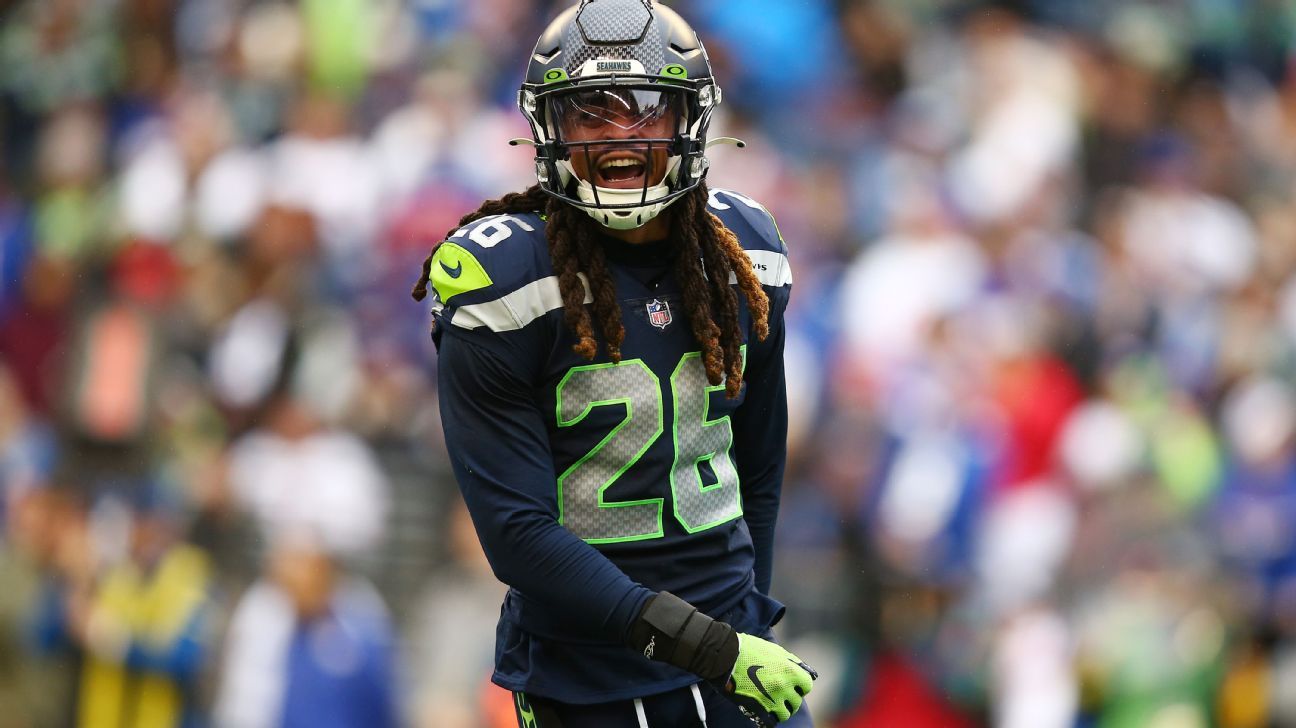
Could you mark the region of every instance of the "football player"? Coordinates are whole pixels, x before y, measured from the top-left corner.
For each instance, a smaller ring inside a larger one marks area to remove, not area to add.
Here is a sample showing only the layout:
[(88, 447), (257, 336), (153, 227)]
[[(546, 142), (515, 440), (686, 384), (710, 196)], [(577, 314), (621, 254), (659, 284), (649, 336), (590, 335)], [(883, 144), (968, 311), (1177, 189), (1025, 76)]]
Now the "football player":
[(708, 124), (722, 96), (697, 33), (674, 12), (647, 0), (585, 0), (555, 19), (534, 47), (518, 102), (532, 129), (534, 150), (538, 185), (485, 203), (429, 255), (414, 293), (420, 301), (432, 286), (441, 414), (456, 477), (493, 572), (509, 586), (497, 631), (495, 682), (512, 691), (522, 728), (596, 728), (812, 724), (803, 702), (817, 674), (774, 641), (770, 631), (785, 609), (769, 595), (775, 523), (786, 451), (783, 317), (792, 280), (781, 235), (766, 208), (741, 194), (706, 188)]

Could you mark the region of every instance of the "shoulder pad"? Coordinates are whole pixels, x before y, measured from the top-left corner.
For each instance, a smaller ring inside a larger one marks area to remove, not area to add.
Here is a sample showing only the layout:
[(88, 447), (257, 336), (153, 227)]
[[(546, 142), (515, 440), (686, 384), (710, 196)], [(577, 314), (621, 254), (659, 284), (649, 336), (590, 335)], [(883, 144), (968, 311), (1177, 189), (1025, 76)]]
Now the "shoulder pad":
[(710, 192), (708, 207), (738, 238), (740, 243), (752, 260), (754, 269), (762, 283), (767, 286), (782, 286), (792, 284), (791, 272), (787, 259), (787, 248), (772, 214), (762, 204), (743, 194), (727, 190), (714, 188)]
[(440, 315), (454, 325), (469, 329), (485, 327), (493, 331), (508, 331), (520, 329), (562, 304), (547, 248), (544, 220), (535, 212), (485, 217), (459, 229), (438, 247), (431, 265), (430, 282), (442, 307)]
[(489, 216), (473, 222), (457, 230), (438, 248), (433, 260), (430, 279), (440, 301), (445, 304), (462, 305), (503, 295), (549, 273), (543, 222), (535, 213)]

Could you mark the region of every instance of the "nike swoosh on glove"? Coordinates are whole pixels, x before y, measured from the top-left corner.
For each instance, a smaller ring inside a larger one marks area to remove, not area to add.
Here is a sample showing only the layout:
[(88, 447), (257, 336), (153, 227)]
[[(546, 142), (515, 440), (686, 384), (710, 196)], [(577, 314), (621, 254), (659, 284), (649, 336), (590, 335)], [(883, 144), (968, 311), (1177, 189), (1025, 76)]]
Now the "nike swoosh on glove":
[(813, 680), (818, 678), (817, 672), (778, 644), (748, 634), (738, 633), (738, 656), (724, 690), (726, 697), (738, 705), (744, 714), (755, 723), (762, 726), (773, 726), (788, 719), (800, 709), (805, 695), (811, 691)]
[(713, 685), (738, 706), (748, 718), (762, 726), (773, 726), (790, 718), (800, 707), (818, 674), (794, 655), (775, 643), (737, 631), (727, 623), (713, 619), (670, 592), (662, 591), (649, 598), (628, 631), (626, 643), (646, 658), (671, 664), (693, 673)]

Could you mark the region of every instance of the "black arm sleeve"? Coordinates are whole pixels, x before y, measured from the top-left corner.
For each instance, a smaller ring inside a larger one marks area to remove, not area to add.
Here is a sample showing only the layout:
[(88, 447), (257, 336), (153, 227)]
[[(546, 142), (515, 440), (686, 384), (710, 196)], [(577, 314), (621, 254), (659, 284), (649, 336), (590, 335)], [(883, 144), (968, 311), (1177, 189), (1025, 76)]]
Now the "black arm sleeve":
[(668, 663), (689, 671), (709, 681), (723, 685), (729, 678), (738, 655), (739, 645), (738, 635), (730, 625), (707, 616), (685, 601), (665, 590), (648, 599), (630, 629), (628, 644), (648, 658)]

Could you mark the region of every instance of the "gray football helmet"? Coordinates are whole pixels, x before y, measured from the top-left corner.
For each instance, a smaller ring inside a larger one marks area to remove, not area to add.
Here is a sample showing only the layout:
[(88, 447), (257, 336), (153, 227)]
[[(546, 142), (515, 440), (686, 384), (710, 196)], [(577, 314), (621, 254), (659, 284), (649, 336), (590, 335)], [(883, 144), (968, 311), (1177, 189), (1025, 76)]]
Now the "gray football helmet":
[(540, 185), (548, 194), (582, 209), (607, 228), (624, 229), (639, 228), (703, 181), (709, 167), (705, 154), (710, 116), (722, 99), (706, 52), (695, 31), (675, 11), (646, 0), (585, 0), (559, 15), (541, 36), (530, 59), (525, 80), (518, 94), (518, 105), (530, 124), (535, 148), (536, 175)]

